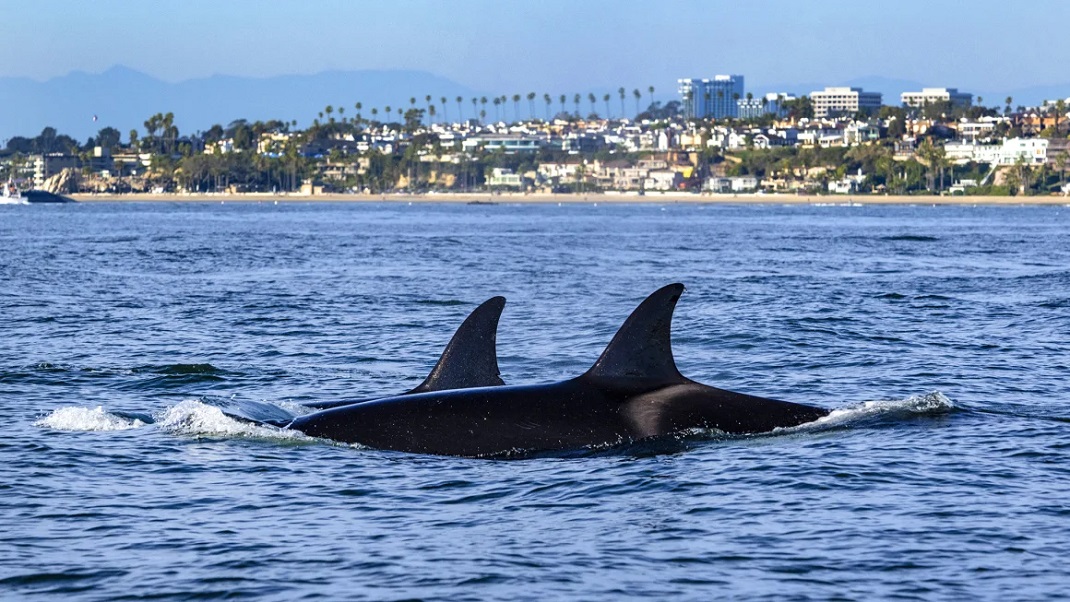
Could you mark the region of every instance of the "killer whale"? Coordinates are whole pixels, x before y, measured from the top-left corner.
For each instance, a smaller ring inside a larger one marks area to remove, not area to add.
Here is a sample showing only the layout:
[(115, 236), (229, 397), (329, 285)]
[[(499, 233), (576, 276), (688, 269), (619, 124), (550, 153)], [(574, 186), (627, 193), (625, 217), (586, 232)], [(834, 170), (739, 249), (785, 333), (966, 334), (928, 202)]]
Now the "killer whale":
[[(437, 362), (428, 375), (420, 384), (406, 392), (392, 395), (410, 395), (428, 392), (481, 387), (501, 386), (505, 384), (500, 375), (496, 352), (496, 336), (498, 323), (506, 302), (503, 296), (495, 296), (482, 303), (468, 315), (449, 341)], [(327, 409), (367, 402), (379, 398), (359, 398), (307, 403), (306, 408)]]
[(324, 410), (296, 418), (284, 426), (312, 436), (383, 449), (416, 453), (472, 457), (521, 456), (538, 453), (618, 445), (680, 435), (696, 429), (714, 429), (732, 434), (761, 433), (811, 422), (830, 413), (823, 408), (765, 398), (714, 388), (683, 377), (676, 367), (671, 348), (671, 317), (684, 286), (673, 283), (653, 293), (634, 310), (592, 367), (577, 378), (550, 384), (469, 388), (415, 393)]

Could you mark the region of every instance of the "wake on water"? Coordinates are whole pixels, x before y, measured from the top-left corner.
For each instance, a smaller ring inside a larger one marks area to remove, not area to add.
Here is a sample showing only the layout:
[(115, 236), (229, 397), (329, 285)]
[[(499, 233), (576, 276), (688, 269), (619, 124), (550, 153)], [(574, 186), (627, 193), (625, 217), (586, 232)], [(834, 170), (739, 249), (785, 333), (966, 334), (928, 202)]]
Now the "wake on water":
[[(227, 416), (220, 407), (198, 400), (186, 400), (143, 419), (119, 413), (110, 413), (101, 406), (93, 408), (71, 406), (58, 408), (34, 423), (38, 427), (70, 432), (117, 431), (141, 428), (151, 425), (177, 436), (184, 437), (242, 438), (285, 441), (321, 441), (294, 430), (259, 425)], [(868, 401), (834, 410), (828, 415), (813, 422), (794, 427), (774, 429), (772, 435), (844, 428), (878, 419), (907, 419), (914, 417), (948, 414), (955, 409), (955, 404), (939, 391), (900, 400)], [(307, 407), (279, 402), (278, 410), (294, 414), (308, 412)], [(709, 436), (723, 439), (723, 434), (711, 432)]]

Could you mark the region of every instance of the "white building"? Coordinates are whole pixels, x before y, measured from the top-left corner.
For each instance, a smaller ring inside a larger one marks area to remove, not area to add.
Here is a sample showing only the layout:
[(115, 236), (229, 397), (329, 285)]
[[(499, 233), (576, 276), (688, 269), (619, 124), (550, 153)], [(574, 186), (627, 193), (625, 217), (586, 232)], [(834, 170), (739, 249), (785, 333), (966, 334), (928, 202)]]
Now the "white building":
[(523, 179), (520, 175), (515, 173), (512, 169), (494, 167), (491, 175), (487, 180), (487, 185), (492, 188), (499, 187), (515, 188), (519, 189), (523, 187)]
[(1042, 138), (1015, 138), (1004, 141), (1001, 151), (1001, 165), (1014, 165), (1020, 158), (1028, 164), (1042, 164), (1047, 162), (1047, 151), (1049, 140)]
[(758, 188), (759, 182), (757, 178), (753, 176), (738, 176), (734, 177), (712, 177), (706, 180), (704, 187), (706, 191), (723, 194), (730, 193), (753, 192)]
[(972, 103), (972, 94), (961, 92), (956, 88), (923, 88), (922, 92), (903, 92), (901, 95), (901, 101), (903, 105), (914, 107), (922, 107), (929, 104), (944, 103), (949, 103), (954, 107), (969, 107)]
[(703, 79), (687, 78), (678, 80), (678, 90), (682, 98), (687, 117), (721, 119), (738, 117), (738, 100), (744, 97), (744, 75), (717, 75), (712, 79)]
[(975, 140), (989, 137), (993, 134), (996, 124), (994, 120), (989, 119), (981, 121), (972, 121), (962, 120), (956, 126), (960, 137), (964, 139)]
[(749, 99), (742, 98), (737, 102), (738, 117), (741, 119), (756, 119), (768, 114), (778, 117), (782, 117), (786, 115), (787, 111), (784, 106), (784, 102), (796, 100), (795, 96), (785, 93), (769, 93), (761, 97), (757, 97)]
[(868, 92), (856, 87), (827, 87), (822, 91), (815, 91), (810, 94), (813, 105), (815, 118), (822, 118), (839, 115), (854, 115), (860, 111), (875, 114), (879, 111), (883, 96), (878, 92)]
[(1014, 165), (1020, 158), (1028, 164), (1044, 164), (1047, 160), (1048, 140), (1041, 138), (1016, 138), (1004, 141), (1003, 144), (949, 143), (944, 146), (945, 156), (956, 163), (963, 164), (971, 161), (993, 165)]

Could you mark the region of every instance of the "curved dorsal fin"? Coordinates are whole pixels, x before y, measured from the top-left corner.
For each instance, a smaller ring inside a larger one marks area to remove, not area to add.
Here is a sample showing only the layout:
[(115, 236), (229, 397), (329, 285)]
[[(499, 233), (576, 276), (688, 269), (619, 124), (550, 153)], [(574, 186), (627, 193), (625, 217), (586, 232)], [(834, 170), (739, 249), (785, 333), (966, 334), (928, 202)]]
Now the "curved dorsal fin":
[(446, 347), (437, 363), (428, 376), (422, 383), (407, 393), (418, 393), (467, 388), (504, 385), (499, 372), (496, 353), (496, 333), (498, 322), (506, 301), (504, 297), (496, 296), (486, 301), (474, 310), (460, 326)]
[(671, 319), (676, 304), (685, 287), (679, 283), (666, 286), (652, 293), (633, 311), (599, 358), (585, 376), (594, 377), (621, 377), (651, 379), (670, 382), (685, 380), (676, 367), (671, 348)]

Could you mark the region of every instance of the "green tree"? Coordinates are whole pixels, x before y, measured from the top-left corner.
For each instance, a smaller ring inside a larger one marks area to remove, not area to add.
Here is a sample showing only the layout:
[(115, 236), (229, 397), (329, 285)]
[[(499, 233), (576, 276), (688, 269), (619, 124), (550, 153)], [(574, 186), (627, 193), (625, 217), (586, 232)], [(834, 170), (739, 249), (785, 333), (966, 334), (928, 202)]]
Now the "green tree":
[(104, 127), (97, 132), (96, 143), (103, 148), (110, 149), (116, 149), (121, 143), (121, 135), (119, 131), (112, 127)]
[(1055, 158), (1055, 163), (1060, 173), (1060, 180), (1059, 178), (1060, 185), (1065, 185), (1067, 182), (1065, 174), (1068, 163), (1070, 159), (1066, 151), (1061, 151)]

